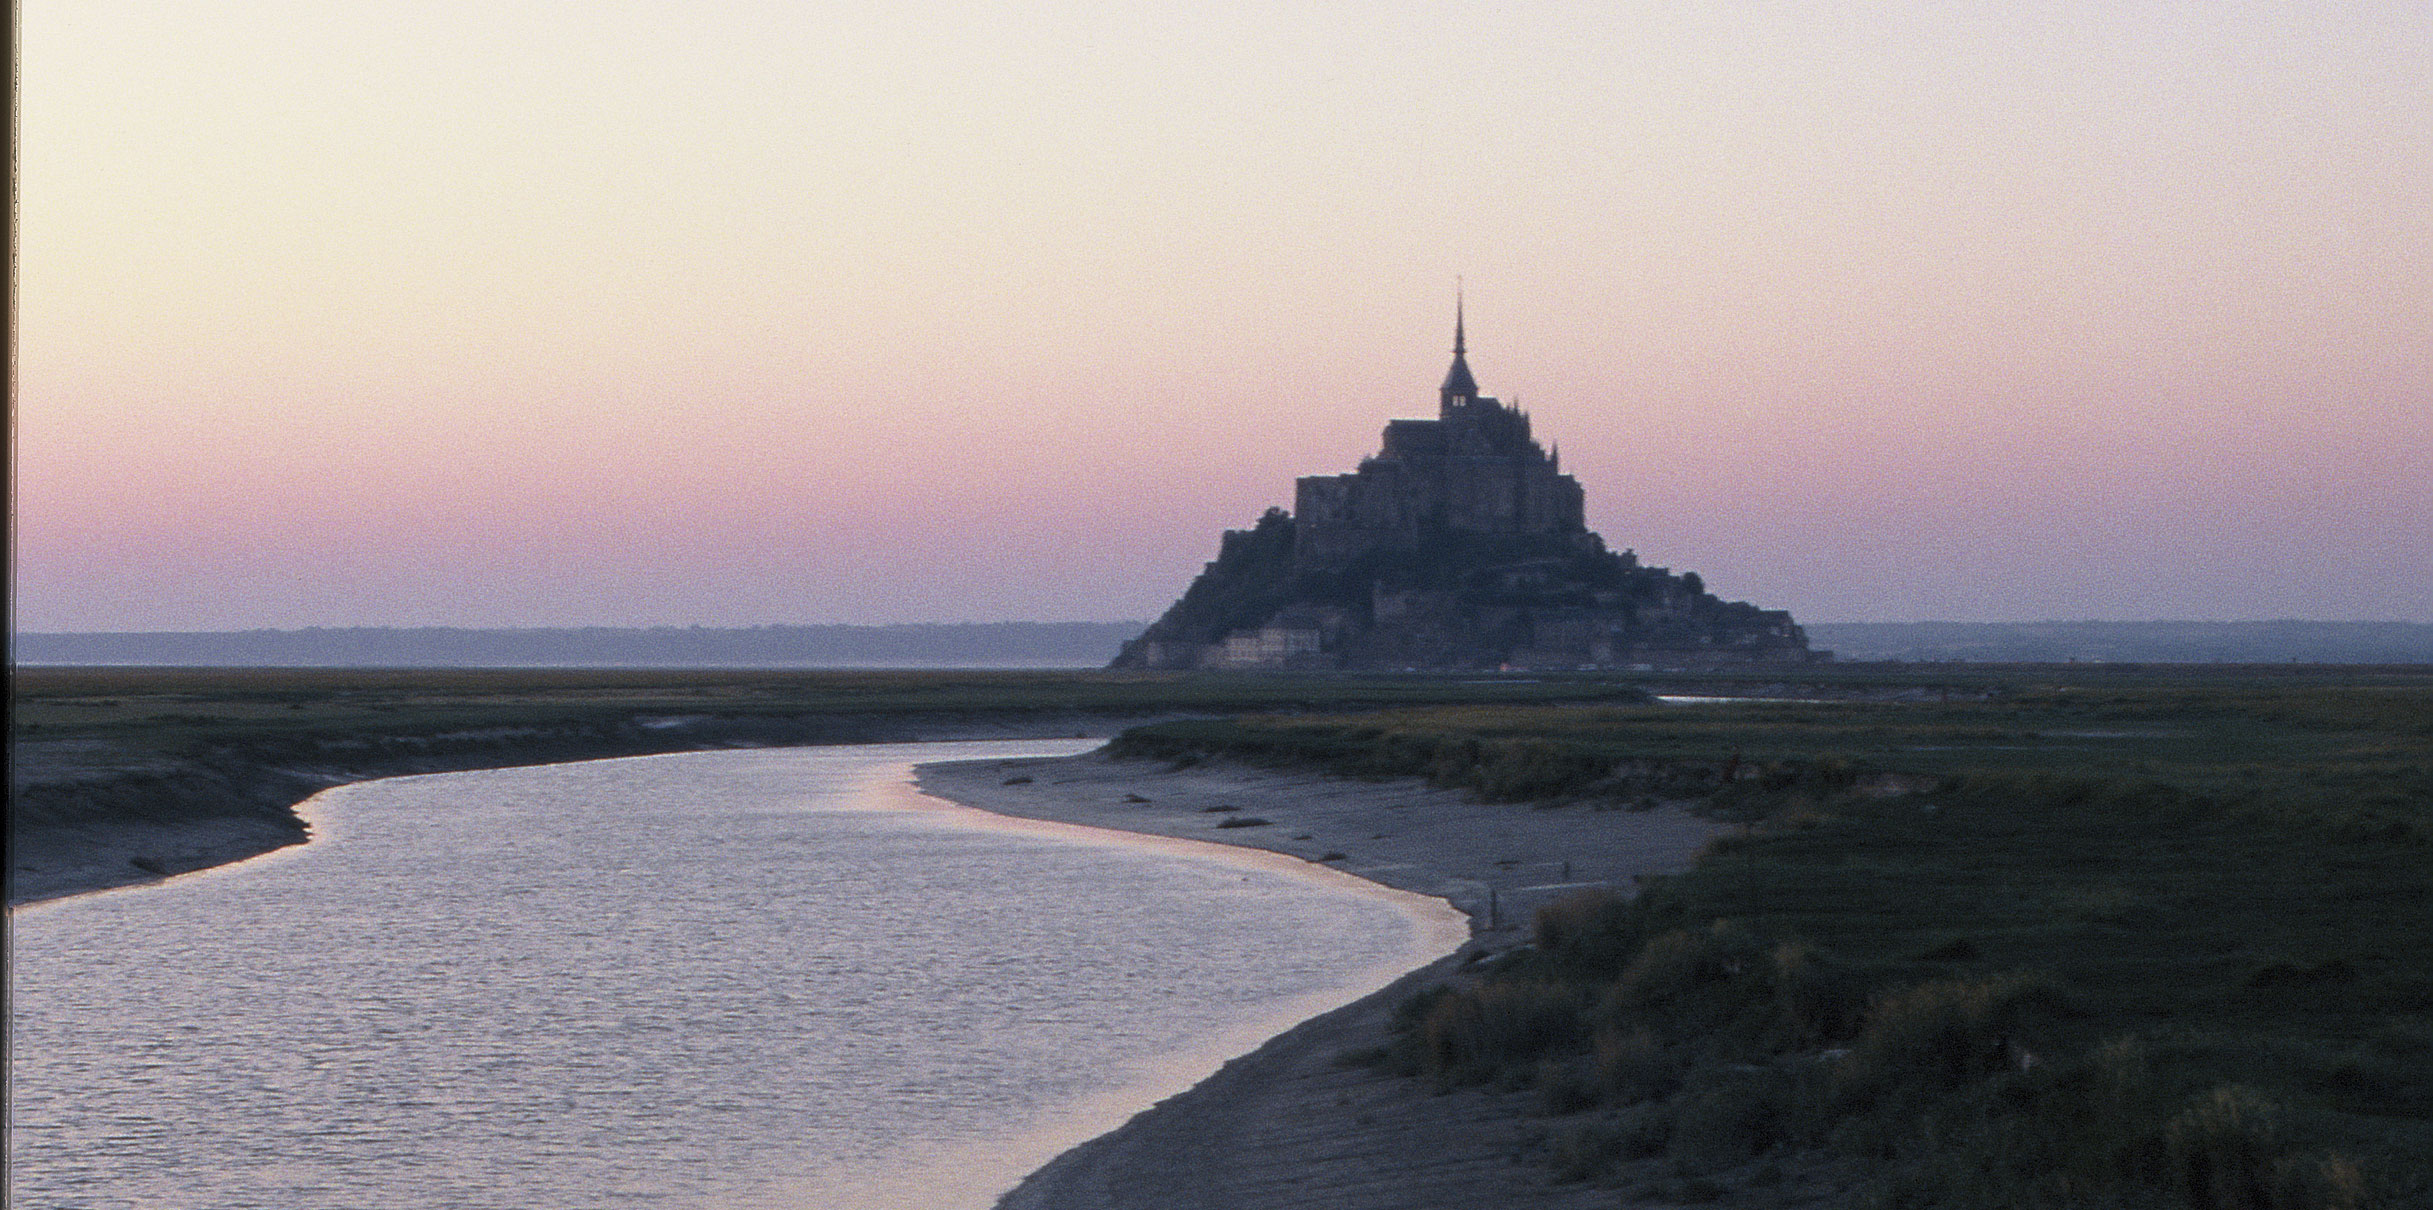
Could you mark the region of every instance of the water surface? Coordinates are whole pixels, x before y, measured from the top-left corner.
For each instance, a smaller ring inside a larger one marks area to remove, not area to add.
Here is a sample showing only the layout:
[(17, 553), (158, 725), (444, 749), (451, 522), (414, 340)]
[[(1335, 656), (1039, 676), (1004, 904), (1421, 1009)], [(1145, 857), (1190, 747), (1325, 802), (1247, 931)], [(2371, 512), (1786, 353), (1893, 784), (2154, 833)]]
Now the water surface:
[(22, 908), (12, 917), (10, 1202), (27, 1206), (568, 1207), (981, 1206), (1048, 1157), (1184, 1085), (1293, 1020), (1347, 1000), (1452, 947), (1459, 918), (1422, 900), (1264, 855), (1000, 821), (916, 795), (904, 782), (915, 761), (1079, 750), (1027, 741), (705, 753), (387, 780), (336, 789), (313, 802), (314, 843), (204, 876)]

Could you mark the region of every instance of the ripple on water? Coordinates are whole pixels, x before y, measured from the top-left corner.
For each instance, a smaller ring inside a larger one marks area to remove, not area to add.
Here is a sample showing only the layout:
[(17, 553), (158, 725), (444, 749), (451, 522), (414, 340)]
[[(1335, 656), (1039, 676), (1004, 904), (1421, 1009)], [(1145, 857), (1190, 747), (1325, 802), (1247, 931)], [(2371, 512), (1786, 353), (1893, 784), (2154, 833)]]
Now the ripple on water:
[(1050, 752), (1032, 742), (724, 752), (397, 779), (342, 788), (316, 801), (316, 843), (211, 875), (22, 909), (13, 919), (10, 1186), (15, 1205), (566, 1206), (981, 1205), (1051, 1154), (1185, 1083), (1283, 1021), (1360, 993), (1448, 948), (1447, 932), (1409, 899), (1235, 859), (974, 825), (968, 813), (915, 808), (901, 784), (910, 762)]

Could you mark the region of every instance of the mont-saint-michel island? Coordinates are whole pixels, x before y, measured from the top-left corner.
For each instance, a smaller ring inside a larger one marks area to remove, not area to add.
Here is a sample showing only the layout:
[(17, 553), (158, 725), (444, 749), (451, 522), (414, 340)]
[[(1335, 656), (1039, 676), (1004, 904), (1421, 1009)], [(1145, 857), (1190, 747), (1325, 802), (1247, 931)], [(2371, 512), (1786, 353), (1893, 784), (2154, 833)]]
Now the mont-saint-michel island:
[(1529, 414), (1481, 392), (1467, 359), (1465, 321), (1457, 304), (1451, 365), (1440, 387), (1437, 418), (1389, 420), (1379, 450), (1352, 472), (1299, 478), (1293, 512), (1271, 507), (1250, 529), (1225, 532), (1219, 553), (1169, 610), (1115, 658), (1114, 668), (1324, 670), (1557, 669), (1582, 670), (1822, 659), (1788, 612), (1722, 600), (1707, 591), (1699, 574), (1641, 564), (1632, 550), (1615, 551), (1585, 525), (1584, 488), (1532, 434)]

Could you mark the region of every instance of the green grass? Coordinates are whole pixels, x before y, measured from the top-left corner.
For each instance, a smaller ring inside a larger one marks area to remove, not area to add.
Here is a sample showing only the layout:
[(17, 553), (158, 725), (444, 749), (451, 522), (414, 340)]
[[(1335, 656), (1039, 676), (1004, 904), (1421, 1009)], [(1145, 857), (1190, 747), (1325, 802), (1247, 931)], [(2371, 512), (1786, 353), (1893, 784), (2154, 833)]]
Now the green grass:
[(1678, 797), (1749, 825), (1634, 902), (1611, 896), (1562, 904), (1539, 918), (1536, 948), (1412, 1006), (1391, 1054), (1401, 1068), (1443, 1082), (1536, 1086), (1549, 1113), (1559, 1171), (1623, 1181), (1656, 1169), (1730, 1184), (1763, 1157), (1836, 1156), (1871, 1173), (1869, 1196), (1885, 1207), (2328, 1207), (2433, 1205), (2433, 674), (2409, 670), (2003, 671), (1974, 698), (1669, 708), (1427, 707), (1343, 717), (1260, 718), (1156, 725), (1124, 738), (1135, 753), (1181, 758), (1214, 753), (1364, 774), (1417, 774), (1507, 799)]

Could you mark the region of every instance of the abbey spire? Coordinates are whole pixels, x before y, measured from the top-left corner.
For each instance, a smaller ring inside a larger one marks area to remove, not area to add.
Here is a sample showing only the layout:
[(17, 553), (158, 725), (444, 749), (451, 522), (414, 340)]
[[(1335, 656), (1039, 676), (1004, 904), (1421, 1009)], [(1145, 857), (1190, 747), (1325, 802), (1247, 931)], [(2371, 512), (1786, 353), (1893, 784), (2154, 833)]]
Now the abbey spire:
[(1465, 402), (1477, 398), (1478, 388), (1466, 361), (1463, 307), (1463, 300), (1457, 291), (1456, 330), (1452, 364), (1440, 390), (1442, 408), (1448, 411), (1459, 401)]

